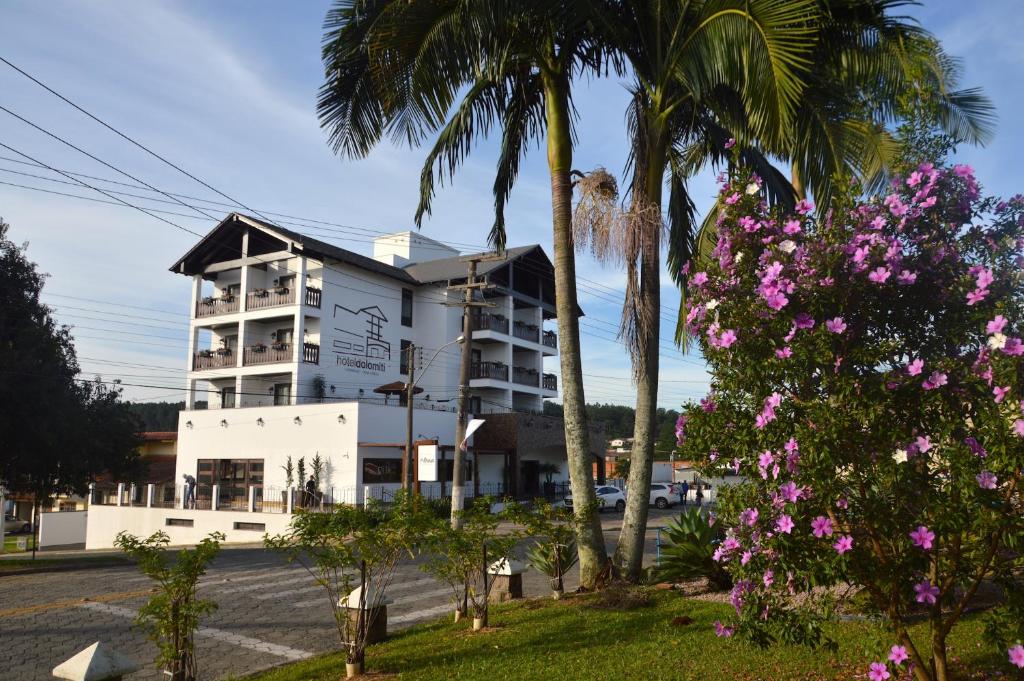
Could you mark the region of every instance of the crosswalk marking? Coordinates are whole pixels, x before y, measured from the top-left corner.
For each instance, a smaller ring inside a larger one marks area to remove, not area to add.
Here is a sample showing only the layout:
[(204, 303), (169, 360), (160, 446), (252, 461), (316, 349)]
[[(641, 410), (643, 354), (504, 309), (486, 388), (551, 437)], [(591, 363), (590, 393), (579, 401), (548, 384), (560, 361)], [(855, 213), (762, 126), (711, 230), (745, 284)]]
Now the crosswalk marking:
[[(301, 587), (277, 592), (258, 595), (254, 597), (257, 600), (270, 600), (283, 597), (315, 592), (324, 590), (321, 584), (316, 584), (311, 586)], [(401, 591), (420, 586), (436, 584), (436, 580), (429, 578), (423, 578), (406, 582), (394, 583), (387, 587), (387, 593), (392, 593), (396, 591)]]
[[(451, 593), (451, 588), (446, 588), (417, 593), (395, 599), (388, 605), (389, 608), (400, 605), (408, 604)], [(296, 608), (307, 608), (325, 604), (325, 596), (321, 598), (298, 602), (292, 605)]]
[(396, 616), (389, 616), (389, 625), (395, 625), (408, 623), (436, 617), (444, 614), (453, 612), (455, 607), (450, 603), (446, 603), (441, 605)]

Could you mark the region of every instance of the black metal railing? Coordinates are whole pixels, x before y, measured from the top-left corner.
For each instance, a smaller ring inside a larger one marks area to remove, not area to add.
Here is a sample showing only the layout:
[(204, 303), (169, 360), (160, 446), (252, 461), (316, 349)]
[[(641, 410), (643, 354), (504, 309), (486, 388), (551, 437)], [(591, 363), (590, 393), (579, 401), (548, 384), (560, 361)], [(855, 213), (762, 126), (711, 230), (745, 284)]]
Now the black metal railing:
[(253, 365), (284, 362), (291, 362), (293, 358), (293, 347), (291, 343), (274, 343), (270, 345), (256, 345), (244, 348), (243, 362), (244, 366)]
[(201, 351), (193, 355), (193, 370), (202, 370), (236, 366), (237, 359), (234, 353), (231, 349), (213, 350)]
[(536, 387), (540, 386), (539, 378), (540, 378), (538, 370), (521, 367), (514, 367), (512, 381), (514, 383)]
[(196, 308), (196, 317), (202, 317), (237, 312), (239, 309), (239, 297), (234, 295), (226, 295), (219, 297), (210, 297), (197, 301)]
[(548, 374), (546, 373), (542, 375), (542, 388), (546, 390), (557, 391), (558, 389), (558, 383), (557, 376), (553, 374)]
[(470, 379), (490, 379), (504, 381), (508, 381), (509, 371), (508, 365), (498, 362), (488, 361), (490, 362), (476, 362), (470, 365)]
[(540, 328), (536, 325), (519, 321), (513, 322), (513, 334), (515, 337), (534, 342), (539, 342), (540, 338)]
[(499, 332), (507, 335), (509, 331), (509, 321), (506, 317), (499, 315), (481, 313), (472, 316), (471, 321), (473, 330), (489, 330)]
[(553, 348), (557, 348), (557, 334), (552, 331), (544, 331), (542, 334), (541, 341), (543, 345)]
[(319, 364), (320, 348), (319, 344), (309, 343), (303, 343), (303, 363)]
[(321, 301), (322, 293), (321, 289), (307, 286), (305, 294), (305, 304), (310, 307), (321, 308)]

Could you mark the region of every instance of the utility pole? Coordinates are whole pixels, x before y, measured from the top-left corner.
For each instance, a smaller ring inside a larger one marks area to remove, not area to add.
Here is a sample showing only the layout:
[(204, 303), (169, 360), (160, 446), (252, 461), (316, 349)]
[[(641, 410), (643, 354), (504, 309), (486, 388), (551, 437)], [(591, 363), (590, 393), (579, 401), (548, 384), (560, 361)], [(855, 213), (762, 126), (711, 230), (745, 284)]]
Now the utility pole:
[(505, 259), (505, 257), (494, 254), (471, 256), (464, 259), (468, 264), (466, 285), (449, 287), (449, 290), (464, 290), (464, 295), (462, 303), (446, 303), (450, 305), (460, 305), (463, 309), (463, 342), (460, 364), (455, 441), (455, 450), (453, 454), (453, 474), (452, 489), (451, 526), (456, 529), (462, 526), (461, 513), (464, 507), (465, 487), (464, 452), (459, 448), (466, 436), (467, 422), (470, 365), (472, 353), (472, 312), (474, 308), (485, 307), (492, 307), (494, 303), (474, 301), (474, 290), (490, 288), (489, 284), (476, 282), (477, 264), (482, 261)]
[(406, 408), (406, 443), (403, 488), (407, 495), (412, 494), (414, 486), (414, 465), (413, 440), (413, 399), (415, 388), (415, 361), (417, 346), (411, 342), (407, 349), (408, 353), (407, 363), (408, 375), (405, 386), (407, 403)]

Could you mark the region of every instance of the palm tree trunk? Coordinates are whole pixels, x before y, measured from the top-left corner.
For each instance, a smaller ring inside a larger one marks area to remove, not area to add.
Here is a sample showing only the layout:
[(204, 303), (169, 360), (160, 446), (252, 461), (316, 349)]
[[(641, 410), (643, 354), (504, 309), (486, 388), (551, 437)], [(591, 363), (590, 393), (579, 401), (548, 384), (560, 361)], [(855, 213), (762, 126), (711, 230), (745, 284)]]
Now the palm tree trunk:
[(568, 80), (548, 76), (545, 80), (548, 160), (551, 179), (556, 308), (560, 340), (560, 357), (566, 450), (575, 512), (579, 521), (577, 542), (579, 555), (580, 585), (586, 589), (594, 589), (607, 562), (607, 555), (599, 517), (596, 508), (597, 501), (592, 478), (592, 464), (582, 374), (578, 317), (574, 248), (572, 233), (572, 190), (570, 178), (572, 147), (568, 102)]
[(805, 191), (797, 162), (794, 160), (791, 164), (791, 184), (794, 190), (797, 199), (806, 199)]
[(660, 339), (660, 280), (661, 194), (666, 155), (660, 130), (652, 128), (645, 131), (648, 136), (644, 158), (636, 158), (636, 168), (643, 173), (642, 193), (634, 200), (635, 224), (643, 232), (639, 237), (639, 255), (640, 259), (638, 299), (635, 303), (635, 339), (632, 359), (637, 392), (633, 447), (630, 459), (630, 474), (627, 482), (626, 507), (615, 555), (615, 563), (623, 577), (630, 581), (638, 581), (642, 572), (655, 444), (657, 437), (656, 420)]

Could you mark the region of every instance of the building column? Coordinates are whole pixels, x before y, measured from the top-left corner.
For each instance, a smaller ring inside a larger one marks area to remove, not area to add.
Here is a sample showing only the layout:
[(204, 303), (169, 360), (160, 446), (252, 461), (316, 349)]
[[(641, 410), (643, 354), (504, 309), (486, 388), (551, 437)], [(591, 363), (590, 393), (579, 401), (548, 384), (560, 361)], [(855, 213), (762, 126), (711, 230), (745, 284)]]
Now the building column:
[[(189, 375), (194, 371), (194, 358), (198, 348), (198, 340), (199, 330), (193, 319), (190, 323), (187, 362), (187, 371)], [(195, 406), (195, 400), (196, 380), (192, 378), (186, 378), (186, 408), (191, 411)], [(193, 314), (194, 316), (195, 303), (193, 303)]]
[(236, 367), (242, 367), (244, 364), (244, 351), (246, 340), (245, 336), (246, 334), (247, 321), (244, 319), (239, 319), (237, 341), (238, 344), (236, 362)]
[(152, 508), (154, 504), (155, 490), (155, 485), (151, 483), (147, 485), (146, 491), (146, 495), (145, 508)]
[(123, 505), (122, 502), (123, 499), (125, 486), (124, 483), (117, 483), (117, 493), (116, 506), (120, 507)]
[(302, 364), (304, 350), (303, 346), (305, 331), (304, 301), (306, 288), (305, 281), (307, 270), (307, 258), (303, 256), (296, 258), (298, 266), (296, 272), (296, 279), (295, 290), (297, 307), (294, 320), (293, 337), (293, 362)]
[(202, 285), (203, 279), (201, 274), (197, 274), (192, 276), (191, 298), (190, 319), (194, 320), (196, 317), (197, 306), (202, 294)]

